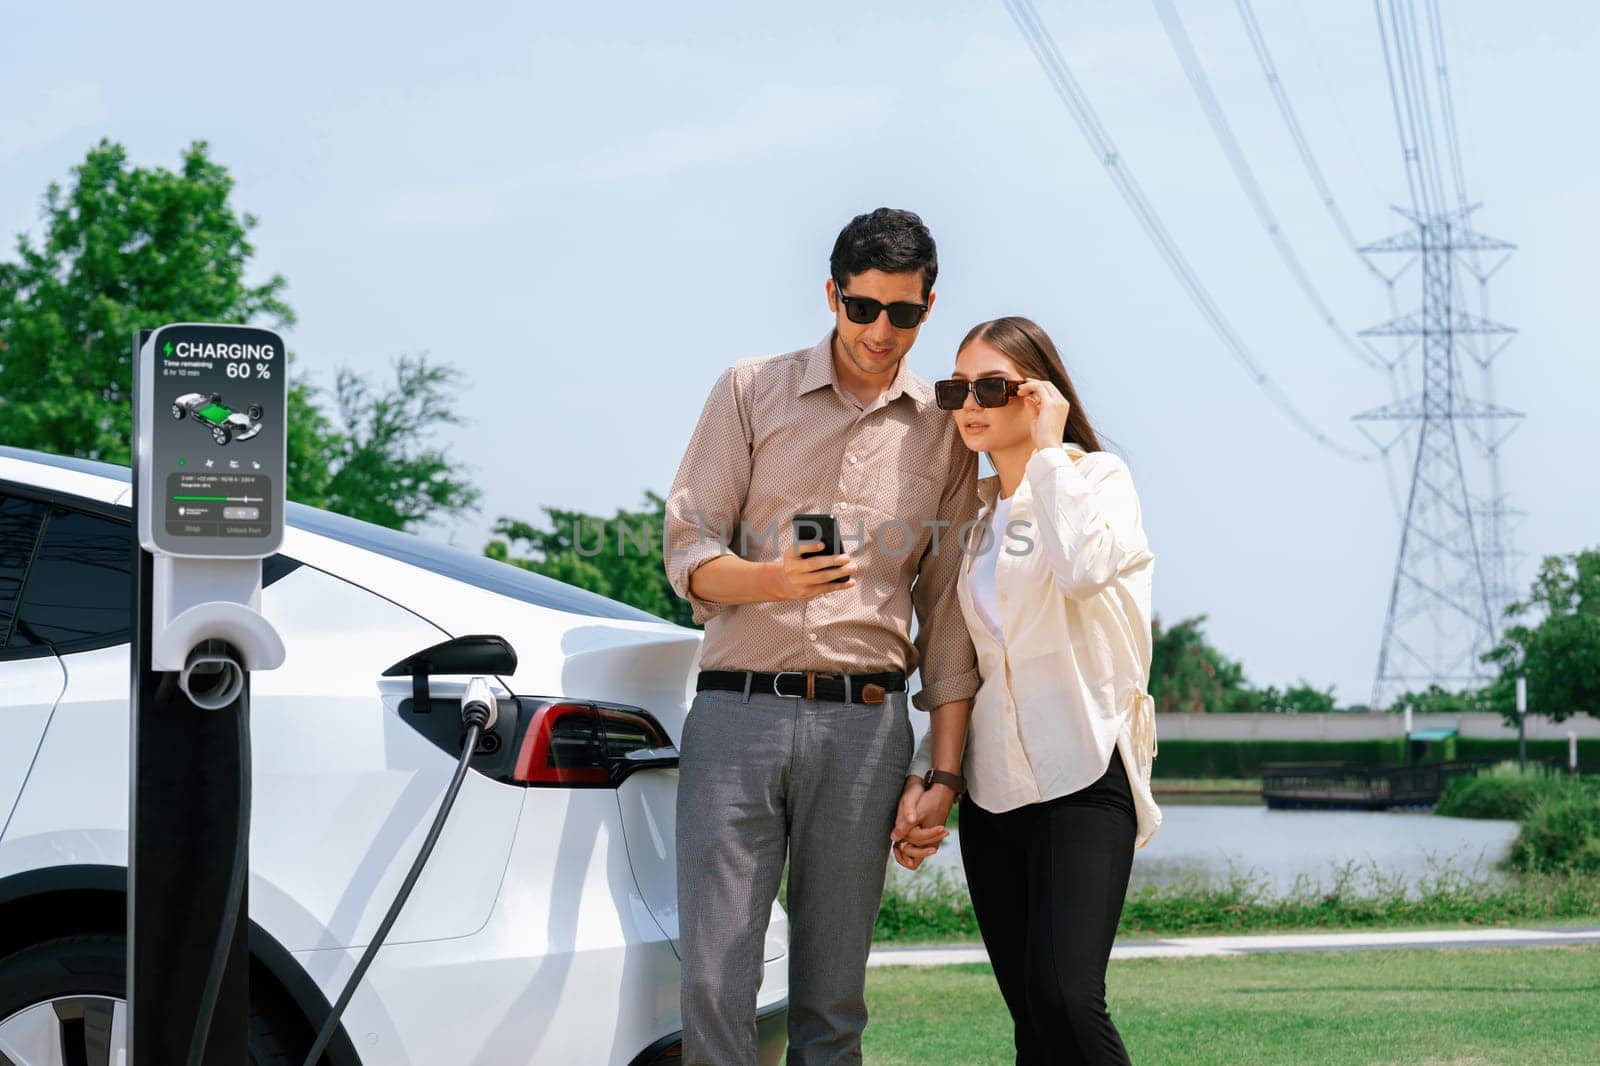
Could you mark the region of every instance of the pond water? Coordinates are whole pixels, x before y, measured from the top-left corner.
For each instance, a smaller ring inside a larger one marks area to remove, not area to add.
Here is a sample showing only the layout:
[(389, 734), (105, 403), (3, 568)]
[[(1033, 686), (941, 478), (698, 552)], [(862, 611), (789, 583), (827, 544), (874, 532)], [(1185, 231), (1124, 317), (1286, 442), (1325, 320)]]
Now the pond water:
[[(1516, 822), (1451, 818), (1415, 811), (1343, 811), (1271, 810), (1260, 804), (1170, 802), (1158, 797), (1164, 821), (1149, 844), (1135, 852), (1129, 891), (1148, 885), (1165, 885), (1196, 877), (1214, 884), (1227, 882), (1231, 876), (1245, 875), (1280, 895), (1312, 883), (1331, 888), (1345, 867), (1356, 891), (1370, 891), (1376, 884), (1402, 880), (1411, 895), (1420, 879), (1433, 880), (1446, 873), (1502, 883), (1508, 878), (1492, 868), (1507, 852), (1518, 831)], [(962, 881), (958, 836), (954, 834), (923, 869), (931, 867)], [(917, 885), (919, 877), (890, 862), (891, 875), (904, 885)]]

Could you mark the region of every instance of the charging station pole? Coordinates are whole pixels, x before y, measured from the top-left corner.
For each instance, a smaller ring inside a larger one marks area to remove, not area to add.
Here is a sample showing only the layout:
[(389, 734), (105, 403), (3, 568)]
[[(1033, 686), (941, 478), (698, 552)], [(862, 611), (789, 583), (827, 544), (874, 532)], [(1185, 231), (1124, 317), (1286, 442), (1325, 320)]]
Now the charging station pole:
[(280, 666), (285, 652), (278, 634), (260, 612), (261, 560), (277, 551), (282, 539), (286, 473), (286, 352), (274, 331), (233, 325), (176, 324), (139, 332), (134, 342), (134, 506), (137, 518), (136, 617), (131, 663), (128, 1021), (129, 1066), (236, 1066), (248, 1062), (248, 933), (249, 727), (250, 672)]

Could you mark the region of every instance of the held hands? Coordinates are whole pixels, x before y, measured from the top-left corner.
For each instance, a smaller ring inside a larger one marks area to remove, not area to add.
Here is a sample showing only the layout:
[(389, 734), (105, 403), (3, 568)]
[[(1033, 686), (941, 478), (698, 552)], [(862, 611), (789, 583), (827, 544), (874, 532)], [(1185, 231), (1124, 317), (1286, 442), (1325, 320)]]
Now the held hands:
[(1027, 379), (1018, 389), (1018, 396), (1029, 405), (1032, 416), (1032, 438), (1035, 451), (1059, 446), (1063, 443), (1065, 429), (1071, 406), (1053, 382), (1039, 379)]
[(917, 870), (925, 859), (935, 853), (950, 834), (945, 825), (956, 797), (954, 791), (944, 784), (936, 784), (926, 790), (920, 778), (908, 777), (899, 805), (896, 822), (891, 834), (894, 858), (903, 868)]
[[(854, 577), (858, 567), (848, 554), (832, 555), (818, 555), (807, 558), (800, 558), (802, 552), (814, 551), (826, 547), (821, 541), (802, 541), (793, 543), (783, 557), (771, 563), (775, 595), (771, 598), (782, 600), (806, 600), (826, 592), (853, 588), (856, 584)], [(850, 580), (836, 584), (831, 583), (840, 576), (848, 576)]]

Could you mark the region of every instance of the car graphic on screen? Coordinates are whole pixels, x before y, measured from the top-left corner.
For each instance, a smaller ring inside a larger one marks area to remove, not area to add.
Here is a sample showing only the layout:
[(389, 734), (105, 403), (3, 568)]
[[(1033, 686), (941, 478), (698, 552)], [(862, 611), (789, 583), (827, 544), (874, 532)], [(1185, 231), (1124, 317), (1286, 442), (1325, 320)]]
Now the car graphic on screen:
[(237, 411), (222, 402), (219, 394), (191, 393), (178, 397), (171, 406), (171, 415), (178, 420), (190, 418), (210, 428), (213, 440), (219, 445), (225, 445), (232, 441), (245, 441), (261, 432), (263, 411), (259, 405), (250, 405), (243, 411)]

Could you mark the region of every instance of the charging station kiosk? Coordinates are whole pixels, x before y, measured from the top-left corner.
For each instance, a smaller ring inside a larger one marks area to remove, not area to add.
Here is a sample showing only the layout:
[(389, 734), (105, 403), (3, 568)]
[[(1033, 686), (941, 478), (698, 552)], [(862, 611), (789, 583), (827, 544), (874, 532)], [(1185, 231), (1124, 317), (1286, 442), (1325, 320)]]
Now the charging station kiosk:
[(272, 330), (235, 325), (174, 324), (139, 333), (134, 343), (134, 488), (137, 552), (134, 638), (131, 663), (128, 1023), (129, 1066), (237, 1066), (248, 1062), (248, 845), (250, 794), (249, 704), (251, 672), (281, 666), (284, 643), (260, 610), (262, 560), (277, 551), (283, 536), (286, 477), (286, 350)]

